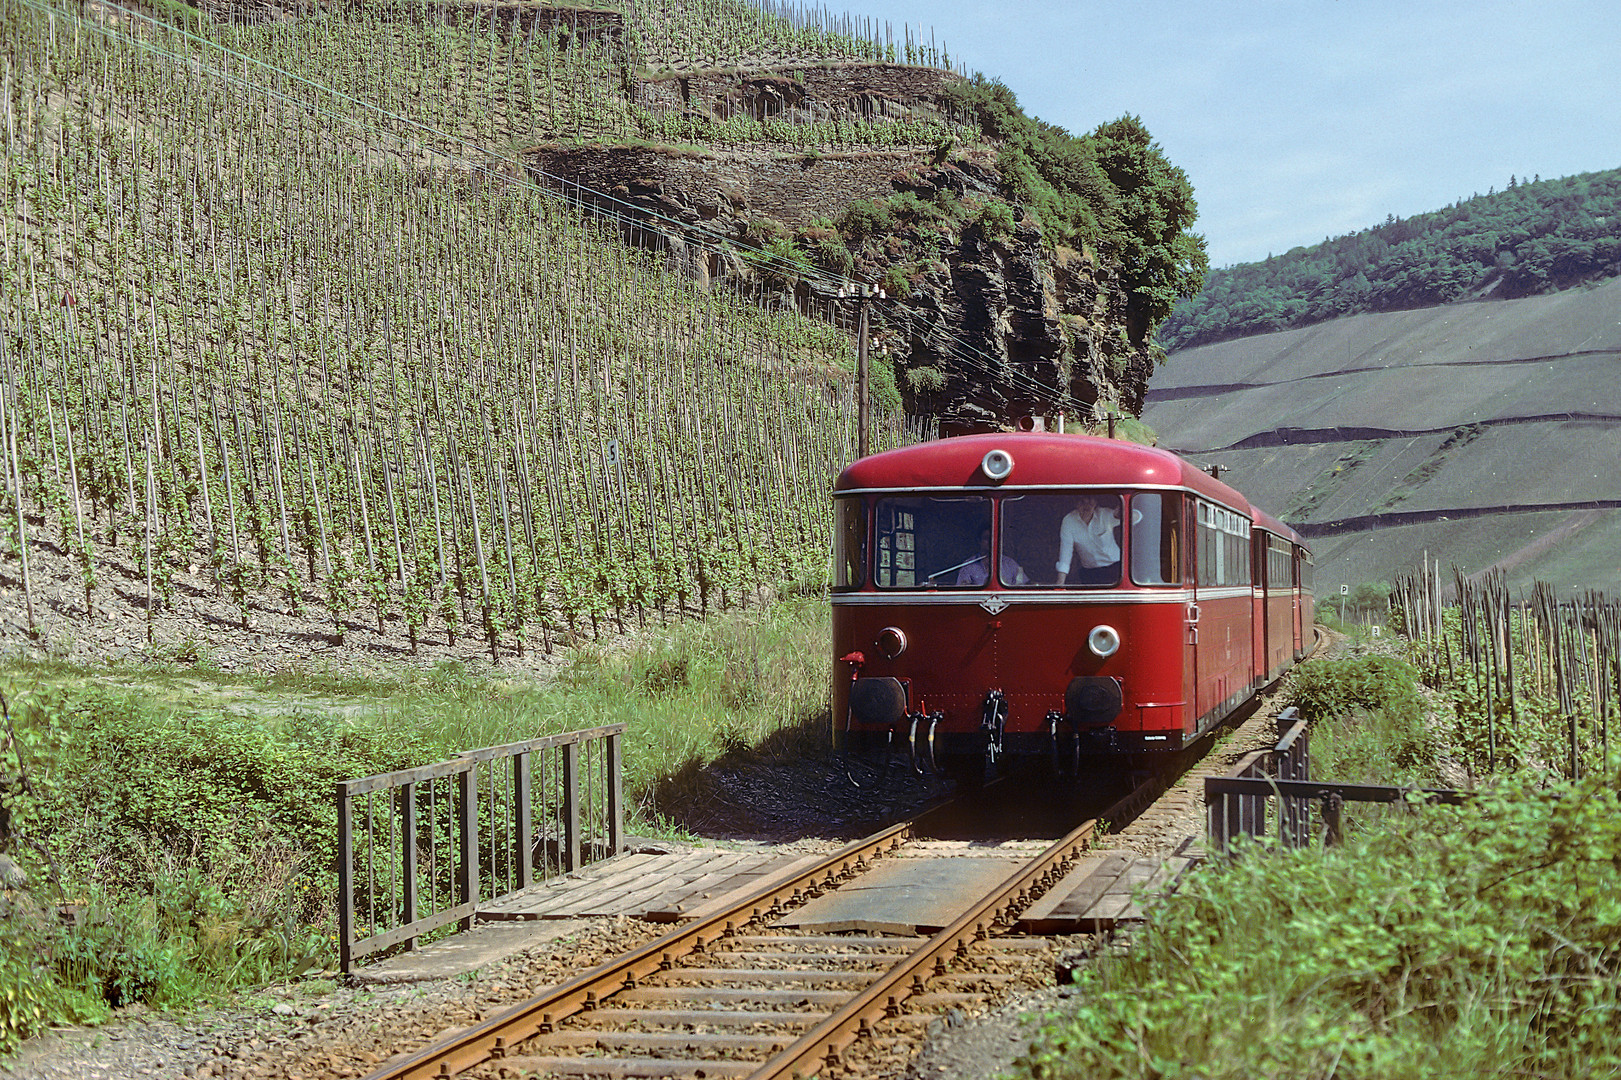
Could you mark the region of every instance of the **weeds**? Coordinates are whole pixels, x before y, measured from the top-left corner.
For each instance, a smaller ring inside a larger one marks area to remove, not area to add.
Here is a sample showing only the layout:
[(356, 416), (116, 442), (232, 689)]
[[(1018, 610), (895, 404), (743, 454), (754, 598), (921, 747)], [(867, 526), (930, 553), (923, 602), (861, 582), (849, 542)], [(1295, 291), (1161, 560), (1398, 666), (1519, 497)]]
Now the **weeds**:
[(1021, 1077), (1444, 1077), (1501, 1075), (1590, 1076), (1621, 1069), (1621, 1033), (1612, 1020), (1621, 1003), (1621, 847), (1621, 821), (1614, 793), (1621, 774), (1621, 757), (1603, 774), (1543, 792), (1533, 780), (1513, 781), (1467, 808), (1421, 808), (1342, 848), (1243, 853), (1216, 873), (1200, 873), (1158, 908), (1130, 954), (1081, 972), (1081, 1006), (1071, 1015), (1049, 1017), (1042, 1039), (1017, 1068)]
[[(0, 1051), (46, 1023), (95, 1021), (111, 1007), (138, 1001), (170, 1006), (293, 975), (331, 960), (335, 907), (336, 819), (331, 794), (335, 781), (440, 760), (461, 750), (615, 721), (626, 721), (626, 799), (639, 833), (680, 831), (651, 810), (655, 791), (725, 755), (792, 757), (826, 750), (828, 609), (818, 596), (676, 625), (622, 653), (586, 649), (553, 685), (516, 684), (447, 665), (370, 680), (326, 672), (180, 677), (167, 669), (130, 667), (115, 684), (59, 663), (16, 665), (0, 673), (14, 725), (0, 779), (27, 773), (35, 790), (27, 794), (14, 782), (0, 790), (10, 847), (28, 867), (39, 902), (6, 901), (0, 912)], [(41, 887), (52, 878), (39, 854), (14, 842), (21, 833), (39, 841), (60, 865), (60, 892)], [(47, 908), (65, 900), (73, 919), (60, 926)]]

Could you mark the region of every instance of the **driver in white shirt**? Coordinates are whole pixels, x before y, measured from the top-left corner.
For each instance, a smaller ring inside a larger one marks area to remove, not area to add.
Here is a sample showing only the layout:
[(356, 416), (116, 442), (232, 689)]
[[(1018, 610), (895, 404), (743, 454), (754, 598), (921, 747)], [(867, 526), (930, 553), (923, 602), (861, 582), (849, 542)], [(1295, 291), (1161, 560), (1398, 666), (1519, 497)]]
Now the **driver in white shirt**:
[(1075, 508), (1063, 518), (1060, 531), (1058, 559), (1056, 565), (1059, 584), (1065, 584), (1073, 563), (1078, 562), (1075, 584), (1107, 585), (1119, 581), (1121, 552), (1114, 530), (1120, 523), (1117, 509), (1101, 506), (1095, 493), (1083, 492), (1077, 495)]

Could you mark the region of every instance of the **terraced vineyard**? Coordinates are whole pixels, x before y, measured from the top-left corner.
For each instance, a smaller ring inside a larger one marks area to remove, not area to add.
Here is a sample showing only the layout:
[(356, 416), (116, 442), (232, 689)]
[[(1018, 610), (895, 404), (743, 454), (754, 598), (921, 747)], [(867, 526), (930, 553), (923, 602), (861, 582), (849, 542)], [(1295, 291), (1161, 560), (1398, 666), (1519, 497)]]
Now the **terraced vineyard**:
[[(0, 423), (5, 435), (5, 575), (21, 578), (31, 626), (42, 616), (29, 577), (29, 554), (69, 552), (79, 565), (86, 611), (105, 589), (139, 593), (149, 617), (171, 602), (174, 574), (201, 565), (247, 621), (269, 602), (328, 621), (333, 633), (398, 616), (418, 634), (483, 635), (494, 655), (634, 612), (722, 603), (762, 587), (825, 580), (828, 483), (853, 450), (852, 343), (829, 325), (692, 286), (543, 191), (487, 146), (523, 134), (630, 122), (609, 91), (614, 36), (564, 45), (562, 27), (507, 34), (497, 22), (398, 18), (384, 9), (263, 26), (208, 23), (206, 36), (107, 4), (60, 10), (37, 0), (2, 0), (0, 124), (7, 152), (0, 180)], [(897, 416), (874, 433), (880, 447), (905, 437)], [(657, 54), (678, 56), (686, 39), (670, 30)], [(110, 565), (134, 563), (136, 580), (114, 580)]]

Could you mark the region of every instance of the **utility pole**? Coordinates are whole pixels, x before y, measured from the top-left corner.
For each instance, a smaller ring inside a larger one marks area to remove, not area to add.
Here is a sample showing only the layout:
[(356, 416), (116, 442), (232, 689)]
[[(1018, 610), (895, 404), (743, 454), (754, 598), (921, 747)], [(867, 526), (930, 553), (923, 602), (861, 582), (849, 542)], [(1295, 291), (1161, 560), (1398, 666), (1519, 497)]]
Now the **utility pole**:
[(883, 299), (887, 297), (881, 286), (846, 282), (841, 286), (838, 295), (842, 298), (855, 298), (858, 302), (858, 348), (857, 363), (858, 433), (858, 457), (867, 457), (869, 449), (869, 371), (868, 364), (869, 308), (872, 299)]
[(869, 320), (869, 301), (864, 295), (859, 304), (858, 325), (857, 391), (858, 401), (858, 458), (867, 457), (869, 450), (869, 378), (868, 355)]

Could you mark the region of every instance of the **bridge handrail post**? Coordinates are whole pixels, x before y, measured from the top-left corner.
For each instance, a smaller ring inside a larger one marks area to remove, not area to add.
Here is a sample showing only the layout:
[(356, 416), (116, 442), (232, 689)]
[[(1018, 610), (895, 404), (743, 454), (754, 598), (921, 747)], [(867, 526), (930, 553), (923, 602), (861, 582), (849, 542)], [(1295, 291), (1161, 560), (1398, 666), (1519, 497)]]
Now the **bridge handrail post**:
[(458, 791), (458, 897), (459, 903), (473, 907), (460, 921), (460, 928), (465, 931), (472, 928), (476, 919), (479, 879), (479, 843), (476, 764), (469, 762), (469, 766), (459, 774)]
[(615, 732), (605, 737), (606, 750), (605, 765), (607, 776), (608, 849), (611, 855), (618, 855), (624, 847), (624, 802), (622, 764), (622, 732)]
[(580, 742), (569, 742), (562, 747), (563, 769), (563, 847), (561, 859), (565, 873), (580, 868), (582, 851), (581, 836), (581, 803), (579, 785)]

